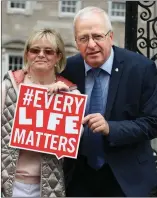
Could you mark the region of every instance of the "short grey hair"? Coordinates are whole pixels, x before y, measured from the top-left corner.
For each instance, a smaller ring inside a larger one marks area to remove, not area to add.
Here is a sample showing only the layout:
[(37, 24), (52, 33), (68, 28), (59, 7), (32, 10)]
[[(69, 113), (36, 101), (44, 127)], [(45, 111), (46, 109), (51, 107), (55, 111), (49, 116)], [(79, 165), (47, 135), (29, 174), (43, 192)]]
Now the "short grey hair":
[(24, 51), (24, 65), (23, 70), (27, 72), (29, 66), (27, 62), (27, 54), (30, 47), (34, 41), (39, 40), (43, 38), (45, 38), (52, 44), (52, 48), (55, 50), (58, 55), (61, 54), (61, 58), (55, 68), (55, 72), (57, 73), (61, 73), (65, 68), (66, 63), (65, 46), (61, 36), (58, 32), (53, 29), (48, 28), (44, 28), (44, 29), (37, 30), (33, 32), (32, 33), (29, 37), (25, 44)]
[(88, 7), (86, 7), (78, 11), (74, 18), (73, 23), (73, 27), (75, 32), (75, 26), (77, 19), (82, 17), (85, 16), (89, 15), (90, 14), (96, 13), (100, 13), (104, 15), (104, 21), (106, 25), (109, 29), (109, 30), (113, 31), (112, 25), (108, 15), (104, 10), (98, 7), (90, 6)]

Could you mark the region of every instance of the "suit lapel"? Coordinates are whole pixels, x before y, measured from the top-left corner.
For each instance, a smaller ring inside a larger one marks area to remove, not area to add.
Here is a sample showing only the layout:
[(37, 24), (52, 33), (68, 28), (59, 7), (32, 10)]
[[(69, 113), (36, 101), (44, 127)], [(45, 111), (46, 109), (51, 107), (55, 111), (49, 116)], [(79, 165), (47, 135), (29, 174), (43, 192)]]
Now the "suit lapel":
[(122, 58), (122, 56), (117, 47), (113, 47), (114, 51), (114, 58), (112, 70), (110, 79), (108, 95), (107, 100), (107, 102), (105, 116), (106, 120), (108, 120), (110, 116), (113, 105), (115, 99), (119, 84), (120, 79), (122, 74), (124, 62)]
[(85, 93), (85, 70), (84, 61), (81, 55), (79, 55), (77, 63), (77, 67), (79, 67), (75, 70), (77, 71), (75, 78), (77, 86), (79, 91), (83, 94)]
[[(122, 52), (119, 48), (113, 46), (114, 52), (114, 59), (113, 64), (110, 81), (108, 95), (106, 109), (105, 116), (106, 120), (108, 120), (110, 116), (114, 101), (116, 97), (116, 94), (118, 89), (119, 83), (123, 70), (124, 62), (124, 58)], [(79, 67), (75, 70), (80, 72), (76, 73), (75, 80), (76, 83), (80, 92), (83, 94), (85, 93), (85, 68), (83, 59), (81, 55), (79, 55), (77, 63), (77, 67)]]

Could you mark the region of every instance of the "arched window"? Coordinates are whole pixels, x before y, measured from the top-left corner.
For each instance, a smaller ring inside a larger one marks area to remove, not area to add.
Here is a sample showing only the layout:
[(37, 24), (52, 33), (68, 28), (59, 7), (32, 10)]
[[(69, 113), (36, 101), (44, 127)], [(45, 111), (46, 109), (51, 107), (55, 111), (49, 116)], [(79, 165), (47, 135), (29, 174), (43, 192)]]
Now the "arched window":
[(24, 41), (18, 40), (11, 40), (13, 41), (4, 42), (6, 43), (2, 44), (2, 77), (3, 77), (5, 73), (9, 70), (14, 70), (21, 69), (23, 66), (23, 55), (24, 43), (25, 45)]

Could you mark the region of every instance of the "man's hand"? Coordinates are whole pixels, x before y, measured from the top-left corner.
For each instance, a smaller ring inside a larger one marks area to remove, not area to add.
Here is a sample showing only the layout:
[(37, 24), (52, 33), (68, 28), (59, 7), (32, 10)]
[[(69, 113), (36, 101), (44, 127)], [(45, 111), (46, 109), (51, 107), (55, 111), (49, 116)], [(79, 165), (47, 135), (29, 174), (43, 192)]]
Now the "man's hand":
[(90, 129), (95, 133), (100, 132), (107, 136), (109, 133), (109, 126), (107, 122), (104, 118), (100, 113), (93, 113), (95, 114), (90, 114), (85, 117), (84, 116), (83, 123), (83, 124), (87, 124)]

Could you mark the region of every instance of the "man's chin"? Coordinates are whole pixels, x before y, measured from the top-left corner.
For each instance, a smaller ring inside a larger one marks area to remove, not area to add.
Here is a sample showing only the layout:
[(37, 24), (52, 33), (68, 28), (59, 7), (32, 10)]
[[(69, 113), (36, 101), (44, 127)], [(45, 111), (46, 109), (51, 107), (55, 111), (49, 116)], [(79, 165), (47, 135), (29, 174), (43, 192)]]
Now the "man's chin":
[(93, 60), (89, 59), (91, 60), (87, 60), (87, 64), (90, 66), (95, 67), (101, 66), (102, 64), (100, 60), (92, 59)]

